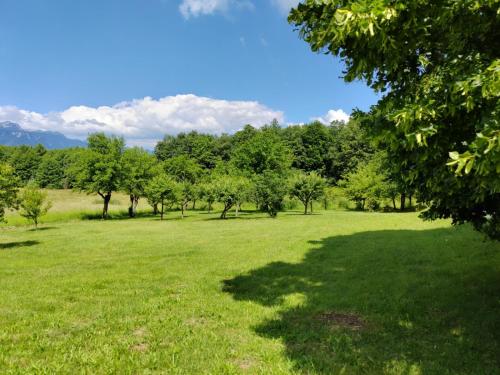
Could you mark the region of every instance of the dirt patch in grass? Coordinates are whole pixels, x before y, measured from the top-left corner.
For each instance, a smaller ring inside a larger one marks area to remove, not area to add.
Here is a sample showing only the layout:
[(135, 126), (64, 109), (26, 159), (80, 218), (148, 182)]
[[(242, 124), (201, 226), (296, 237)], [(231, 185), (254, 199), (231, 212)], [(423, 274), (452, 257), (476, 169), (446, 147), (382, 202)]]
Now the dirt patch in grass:
[(138, 343), (140, 344), (136, 344), (132, 346), (131, 345), (131, 350), (137, 352), (143, 353), (147, 351), (149, 349), (149, 345), (146, 343)]
[(255, 365), (255, 361), (247, 358), (248, 359), (238, 359), (234, 360), (234, 364), (240, 369), (244, 371), (248, 371), (249, 370)]
[(318, 314), (316, 317), (317, 320), (334, 328), (344, 328), (356, 331), (363, 330), (366, 326), (366, 322), (358, 315), (351, 313), (341, 313), (331, 311)]
[(143, 337), (147, 335), (147, 330), (145, 328), (141, 327), (137, 329), (133, 332), (133, 335), (136, 337)]

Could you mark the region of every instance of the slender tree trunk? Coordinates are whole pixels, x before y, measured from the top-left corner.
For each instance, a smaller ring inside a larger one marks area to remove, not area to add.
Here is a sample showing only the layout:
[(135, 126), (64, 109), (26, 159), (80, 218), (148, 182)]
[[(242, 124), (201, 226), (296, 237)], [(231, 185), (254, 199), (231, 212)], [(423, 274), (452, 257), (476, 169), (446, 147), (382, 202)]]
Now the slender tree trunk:
[(240, 203), (237, 203), (236, 206), (235, 216), (238, 217), (239, 212), (240, 208)]
[(158, 214), (158, 203), (155, 203), (153, 206), (153, 214), (156, 215)]
[(99, 194), (103, 197), (104, 201), (102, 217), (102, 219), (107, 219), (108, 217), (108, 213), (109, 203), (111, 199), (111, 192), (109, 192), (105, 194), (107, 195)]
[(128, 212), (129, 212), (129, 217), (131, 217), (131, 218), (136, 216), (138, 203), (139, 199), (139, 196), (132, 194), (130, 194), (130, 204)]
[(406, 194), (405, 193), (401, 193), (400, 204), (400, 210), (403, 211), (405, 210), (406, 196)]
[(328, 201), (326, 197), (325, 196), (323, 203), (324, 201), (324, 210), (327, 210), (328, 208)]
[(410, 193), (409, 198), (409, 208), (412, 208), (412, 196)]
[(365, 208), (365, 203), (366, 199), (362, 199), (362, 209), (364, 212)]
[(309, 202), (306, 200), (304, 204), (304, 215), (307, 215), (308, 214), (308, 210)]
[(396, 210), (396, 202), (395, 197), (392, 197), (392, 199), (393, 209)]
[(192, 210), (195, 210), (196, 204), (196, 199), (193, 200)]
[(161, 203), (161, 208), (160, 217), (162, 221), (164, 217), (164, 201), (162, 198)]
[(311, 199), (310, 204), (310, 213), (313, 214), (313, 202)]
[(184, 213), (185, 207), (187, 203), (186, 202), (182, 202), (181, 205), (181, 218), (184, 218)]
[(212, 209), (212, 205), (211, 201), (208, 201), (208, 213), (210, 213)]

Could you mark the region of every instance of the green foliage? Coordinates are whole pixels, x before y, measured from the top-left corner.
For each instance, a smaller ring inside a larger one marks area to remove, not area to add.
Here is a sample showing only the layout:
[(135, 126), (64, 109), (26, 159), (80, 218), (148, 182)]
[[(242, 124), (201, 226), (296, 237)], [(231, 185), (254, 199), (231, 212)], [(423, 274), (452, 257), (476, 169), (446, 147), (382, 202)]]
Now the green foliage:
[(210, 188), (212, 194), (213, 192), (216, 201), (223, 204), (223, 210), (220, 217), (222, 219), (227, 219), (227, 212), (234, 206), (236, 206), (238, 211), (241, 204), (248, 199), (250, 192), (251, 185), (248, 179), (240, 176), (221, 175), (215, 177)]
[(265, 172), (254, 177), (255, 184), (254, 197), (255, 201), (262, 211), (267, 212), (271, 217), (275, 218), (279, 211), (283, 210), (284, 200), (287, 193), (286, 177), (282, 174), (271, 171), (265, 171)]
[(14, 167), (16, 176), (20, 179), (21, 183), (24, 185), (33, 180), (35, 180), (38, 167), (41, 160), (46, 151), (44, 147), (40, 145), (34, 146), (36, 147), (22, 146), (14, 147), (12, 152), (9, 158), (8, 163)]
[(181, 217), (184, 218), (185, 212), (187, 206), (196, 196), (196, 192), (195, 185), (188, 181), (183, 181), (178, 184), (177, 202), (181, 209)]
[(113, 137), (109, 137), (102, 133), (95, 133), (88, 136), (88, 149), (77, 167), (77, 173), (75, 185), (77, 188), (88, 193), (97, 193), (104, 201), (102, 218), (108, 218), (108, 207), (112, 192), (118, 191), (122, 187), (123, 177), (123, 164), (122, 159), (124, 151), (124, 142), (123, 138)]
[(195, 160), (185, 155), (181, 155), (166, 160), (163, 164), (166, 172), (170, 175), (174, 177), (179, 182), (186, 182), (192, 184), (196, 183), (202, 176), (203, 170)]
[(304, 126), (291, 126), (283, 129), (283, 135), (294, 155), (293, 163), (293, 167), (308, 172), (315, 171), (323, 175), (327, 173), (327, 167), (329, 164), (329, 150), (334, 140), (331, 129), (319, 122), (314, 122)]
[(39, 219), (46, 214), (53, 204), (47, 200), (47, 193), (43, 191), (38, 188), (33, 184), (29, 184), (26, 188), (25, 187), (20, 195), (19, 205), (20, 211), (20, 215), (30, 221), (37, 227), (39, 222)]
[(36, 181), (37, 185), (43, 188), (60, 189), (73, 187), (75, 180), (73, 173), (75, 169), (75, 165), (79, 163), (81, 159), (81, 155), (86, 151), (80, 148), (69, 148), (71, 149), (55, 150), (49, 150), (42, 156), (36, 172)]
[(293, 177), (290, 182), (290, 195), (295, 198), (301, 201), (304, 206), (304, 214), (308, 214), (308, 208), (309, 204), (316, 200), (320, 198), (324, 195), (326, 186), (326, 181), (320, 176), (316, 172), (312, 172), (308, 174), (300, 173)]
[(341, 179), (348, 173), (354, 171), (359, 164), (367, 162), (375, 151), (372, 146), (366, 130), (359, 123), (356, 119), (352, 119), (346, 124), (338, 123), (331, 127), (332, 137), (332, 142), (328, 151), (327, 163), (325, 165), (327, 176), (337, 183)]
[(289, 148), (279, 136), (278, 130), (274, 129), (265, 129), (262, 131), (258, 132), (236, 147), (233, 154), (232, 162), (236, 168), (249, 174), (260, 174), (266, 171), (273, 171), (278, 173), (282, 173), (289, 169), (293, 159), (291, 151)]
[(217, 139), (214, 136), (206, 134), (201, 134), (195, 131), (188, 133), (181, 133), (175, 137), (168, 135), (155, 146), (155, 154), (159, 161), (164, 161), (181, 156), (188, 157), (194, 159), (202, 168), (213, 169), (219, 159)]
[(16, 208), (18, 201), (17, 197), (18, 189), (20, 182), (18, 178), (15, 174), (14, 168), (9, 165), (4, 163), (0, 163), (0, 222), (4, 221), (5, 210), (11, 208)]
[(217, 198), (217, 193), (216, 188), (214, 184), (210, 182), (205, 182), (199, 185), (200, 191), (200, 199), (206, 200), (204, 201), (207, 202), (207, 210), (209, 213), (212, 211), (212, 207), (214, 203)]
[(122, 159), (123, 168), (122, 183), (122, 190), (130, 196), (129, 217), (135, 217), (139, 199), (145, 195), (145, 189), (148, 183), (154, 174), (155, 164), (155, 158), (142, 148), (134, 147), (124, 151)]
[(178, 184), (175, 179), (163, 173), (159, 173), (149, 180), (144, 189), (144, 193), (149, 203), (154, 207), (158, 205), (160, 206), (160, 210), (161, 220), (163, 220), (165, 210), (165, 206), (170, 206), (177, 202), (179, 198), (180, 190), (179, 182)]
[(500, 45), (499, 0), (450, 1), (444, 0), (429, 2), (417, 0), (388, 2), (384, 0), (326, 1), (309, 0), (300, 4), (290, 14), (289, 21), (300, 30), (300, 34), (314, 51), (324, 51), (340, 57), (345, 64), (345, 81), (364, 79), (373, 89), (388, 92), (363, 120), (373, 128), (376, 137), (388, 150), (390, 157), (399, 161), (402, 174), (409, 184), (418, 189), (419, 200), (429, 206), (423, 217), (430, 219), (451, 217), (455, 223), (471, 222), (478, 229), (487, 232), (492, 237), (500, 238)]
[(385, 171), (382, 167), (383, 163), (382, 154), (377, 154), (367, 163), (360, 164), (356, 170), (346, 175), (346, 179), (341, 182), (341, 186), (344, 187), (346, 195), (353, 201), (354, 201), (359, 209), (365, 209), (366, 202), (369, 201), (368, 209), (375, 210), (380, 206), (379, 201), (385, 195), (388, 190), (388, 177)]

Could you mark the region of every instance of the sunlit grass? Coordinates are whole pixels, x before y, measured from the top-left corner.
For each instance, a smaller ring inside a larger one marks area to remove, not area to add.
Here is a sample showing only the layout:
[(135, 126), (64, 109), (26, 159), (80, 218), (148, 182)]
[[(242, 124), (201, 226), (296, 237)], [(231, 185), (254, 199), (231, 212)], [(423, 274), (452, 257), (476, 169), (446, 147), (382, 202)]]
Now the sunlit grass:
[[(190, 212), (183, 221), (177, 212), (169, 212), (163, 222), (154, 217), (107, 221), (89, 220), (65, 222), (54, 216), (36, 232), (27, 226), (0, 228), (0, 373), (138, 373), (209, 374), (242, 373), (280, 374), (295, 373), (320, 374), (492, 374), (498, 372), (500, 347), (500, 245), (486, 241), (467, 227), (451, 228), (447, 221), (421, 222), (415, 213), (395, 214), (376, 214), (342, 211), (323, 211), (307, 217), (296, 211), (281, 213), (276, 220), (259, 213), (244, 212), (238, 219), (218, 220), (218, 213)], [(64, 193), (65, 203), (55, 204), (51, 215), (73, 215), (66, 207), (70, 200), (74, 210), (83, 210), (97, 198)], [(126, 196), (114, 207), (115, 212), (126, 209)]]

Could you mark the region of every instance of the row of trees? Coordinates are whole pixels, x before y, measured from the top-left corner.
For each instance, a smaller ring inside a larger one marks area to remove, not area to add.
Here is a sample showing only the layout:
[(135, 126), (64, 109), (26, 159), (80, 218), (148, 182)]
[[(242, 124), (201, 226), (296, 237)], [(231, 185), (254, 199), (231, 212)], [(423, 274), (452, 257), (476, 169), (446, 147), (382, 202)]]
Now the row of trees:
[(285, 195), (289, 194), (304, 202), (306, 214), (309, 203), (322, 196), (326, 185), (326, 180), (314, 172), (308, 174), (301, 172), (292, 173), (288, 167), (289, 161), (285, 157), (287, 150), (278, 148), (273, 142), (264, 145), (259, 141), (259, 151), (254, 150), (247, 144), (241, 155), (246, 155), (234, 164), (227, 162), (220, 162), (208, 173), (193, 159), (184, 155), (174, 156), (164, 161), (158, 161), (154, 156), (139, 148), (125, 149), (123, 139), (98, 133), (88, 137), (88, 149), (81, 161), (75, 168), (75, 187), (86, 192), (98, 194), (103, 200), (103, 218), (108, 217), (108, 207), (113, 191), (125, 191), (130, 197), (129, 216), (135, 216), (139, 199), (146, 198), (149, 203), (162, 218), (167, 207), (178, 206), (183, 217), (188, 204), (192, 203), (194, 208), (198, 199), (202, 199), (208, 203), (210, 209), (214, 202), (219, 202), (223, 206), (221, 218), (226, 218), (228, 211), (235, 207), (237, 214), (243, 202), (253, 202), (262, 210), (274, 218), (282, 208)]
[[(208, 202), (209, 206), (216, 200), (229, 208), (223, 210), (223, 218), (231, 207), (239, 208), (242, 201), (252, 201), (260, 208), (274, 215), (283, 204), (282, 196), (286, 194), (305, 203), (306, 211), (313, 200), (318, 200), (322, 193), (303, 193), (306, 182), (320, 186), (329, 185), (343, 186), (349, 198), (358, 203), (359, 208), (364, 208), (366, 199), (370, 202), (369, 208), (377, 208), (390, 190), (392, 199), (399, 191), (399, 186), (392, 181), (392, 175), (384, 169), (386, 164), (377, 164), (375, 180), (362, 169), (373, 165), (372, 159), (379, 160), (366, 133), (355, 120), (347, 123), (332, 123), (329, 127), (319, 123), (282, 128), (275, 122), (258, 130), (248, 125), (233, 135), (212, 136), (195, 132), (166, 137), (158, 143), (153, 154), (139, 148), (125, 148), (123, 139), (97, 134), (89, 136), (87, 149), (46, 150), (42, 147), (0, 147), (0, 158), (14, 166), (15, 173), (23, 184), (35, 181), (40, 187), (59, 188), (74, 188), (99, 195), (103, 200), (103, 217), (107, 217), (112, 191), (122, 191), (130, 196), (129, 216), (136, 216), (138, 202), (141, 197), (147, 198), (156, 211), (162, 213), (161, 207), (178, 206), (183, 213), (189, 201), (195, 206), (197, 200), (202, 199)], [(230, 190), (238, 192), (239, 196), (235, 196)]]
[[(239, 167), (259, 169), (273, 167), (273, 163), (282, 163), (281, 157), (290, 161), (289, 167), (309, 173), (313, 171), (333, 182), (340, 180), (347, 172), (353, 170), (359, 162), (367, 159), (373, 151), (365, 132), (355, 120), (347, 123), (333, 123), (327, 126), (318, 122), (300, 126), (281, 127), (275, 122), (263, 129), (257, 129), (249, 125), (233, 135), (224, 135), (217, 136), (193, 132), (180, 134), (176, 136), (167, 136), (155, 146), (154, 154), (159, 161), (164, 161), (181, 156), (194, 160), (202, 171), (210, 171), (220, 164), (234, 161)], [(59, 150), (47, 150), (40, 145), (35, 147), (23, 146), (14, 147), (0, 146), (0, 160), (14, 166), (17, 175), (23, 184), (34, 181), (41, 187), (56, 188), (73, 188), (76, 177), (73, 165), (81, 159), (84, 149), (79, 148)], [(245, 152), (250, 150), (253, 155), (259, 152), (259, 148), (264, 151), (272, 150), (272, 156), (263, 164), (259, 161), (251, 162)]]

